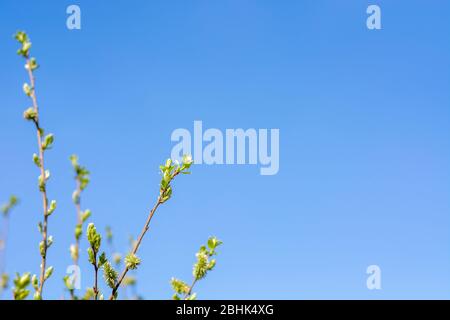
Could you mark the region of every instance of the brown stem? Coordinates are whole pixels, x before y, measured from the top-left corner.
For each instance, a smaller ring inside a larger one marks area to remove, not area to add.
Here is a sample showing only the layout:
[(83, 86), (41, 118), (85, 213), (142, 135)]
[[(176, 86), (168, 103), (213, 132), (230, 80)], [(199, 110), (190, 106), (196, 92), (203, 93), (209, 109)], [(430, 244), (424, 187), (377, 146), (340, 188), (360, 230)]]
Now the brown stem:
[[(150, 223), (155, 213), (158, 208), (163, 202), (161, 196), (167, 191), (170, 186), (169, 182), (168, 184), (164, 189), (160, 190), (160, 195), (157, 200), (155, 205), (151, 210), (148, 216), (145, 224), (137, 240), (131, 253), (134, 255), (136, 254), (143, 239), (145, 235), (149, 228)], [(127, 273), (129, 270), (125, 265), (125, 268), (121, 274), (116, 284), (112, 290), (111, 297), (110, 295), (109, 300), (113, 300), (115, 295)], [(171, 181), (181, 172), (177, 171), (171, 176)]]
[(98, 285), (98, 268), (99, 270), (97, 263), (97, 254), (93, 247), (92, 249), (94, 253), (94, 262), (93, 264), (95, 272), (94, 275), (94, 284), (93, 288), (95, 300), (98, 300), (98, 292), (99, 294)]
[[(37, 130), (37, 136), (39, 152), (40, 166), (41, 177), (45, 180), (44, 153), (42, 142), (42, 133), (41, 129), (39, 125), (39, 110), (37, 102), (37, 98), (35, 92), (35, 79), (31, 67), (30, 60), (27, 56), (26, 61), (28, 68), (27, 67), (31, 88), (31, 97), (33, 105), (34, 110), (36, 114), (35, 122)], [(40, 270), (40, 282), (38, 291), (40, 296), (42, 296), (45, 280), (46, 259), (48, 246), (47, 241), (48, 215), (47, 216), (48, 208), (48, 201), (46, 189), (44, 180), (44, 186), (41, 191), (42, 197), (43, 206), (44, 218), (42, 229), (43, 249)]]
[(189, 286), (189, 290), (186, 294), (184, 298), (185, 301), (192, 293), (192, 291), (195, 285), (198, 280), (197, 277), (195, 277), (190, 287)]
[[(148, 216), (145, 224), (138, 239), (137, 240), (132, 251), (132, 254), (136, 254), (145, 234), (148, 230), (149, 229), (149, 225), (158, 207), (162, 204), (160, 196), (158, 199), (156, 203), (152, 209), (151, 210)], [(112, 291), (111, 295), (109, 299), (113, 300), (116, 293), (126, 275), (129, 270), (125, 265), (125, 268), (121, 274), (115, 286)]]

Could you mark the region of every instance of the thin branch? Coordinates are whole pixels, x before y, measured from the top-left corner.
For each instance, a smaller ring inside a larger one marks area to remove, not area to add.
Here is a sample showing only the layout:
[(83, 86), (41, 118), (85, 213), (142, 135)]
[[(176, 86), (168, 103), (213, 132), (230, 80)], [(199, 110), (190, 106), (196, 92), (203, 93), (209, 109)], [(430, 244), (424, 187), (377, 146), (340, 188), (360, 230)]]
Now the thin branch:
[[(45, 179), (44, 152), (42, 144), (42, 132), (41, 128), (39, 124), (39, 111), (35, 89), (35, 78), (31, 67), (30, 58), (26, 57), (26, 62), (29, 67), (27, 69), (31, 87), (32, 88), (30, 96), (32, 101), (34, 110), (36, 114), (36, 118), (33, 120), (36, 126), (39, 154), (39, 165), (42, 179), (46, 180)], [(47, 241), (48, 217), (48, 200), (45, 183), (44, 186), (41, 190), (43, 206), (44, 219), (42, 227), (42, 234), (43, 246), (41, 262), (40, 269), (39, 286), (38, 293), (42, 297), (43, 290), (45, 281), (45, 274), (47, 259), (47, 253), (48, 245)]]
[[(163, 203), (162, 195), (165, 194), (170, 187), (170, 183), (164, 188), (162, 189), (154, 206), (151, 210), (148, 216), (144, 226), (137, 240), (131, 253), (134, 255), (136, 254), (145, 235), (149, 229), (149, 226), (152, 219), (159, 206)], [(113, 300), (119, 288), (129, 269), (126, 265), (125, 268), (118, 279), (118, 280), (112, 291), (111, 295), (108, 300)], [(171, 179), (172, 180), (181, 172), (179, 171), (175, 171)]]
[(94, 269), (95, 270), (94, 275), (94, 284), (93, 288), (94, 294), (94, 299), (97, 300), (98, 300), (98, 292), (99, 294), (98, 285), (98, 271), (99, 269), (97, 263), (97, 254), (94, 250), (94, 259), (95, 263), (93, 263)]
[(189, 286), (189, 290), (186, 294), (184, 298), (185, 301), (192, 293), (192, 291), (194, 287), (198, 280), (197, 276), (196, 278), (195, 276), (194, 279), (190, 287)]
[[(159, 196), (158, 199), (156, 203), (150, 212), (147, 218), (146, 222), (136, 243), (132, 251), (133, 254), (136, 254), (142, 241), (142, 240), (149, 228), (149, 225), (156, 211), (161, 204), (161, 200)], [(113, 300), (115, 295), (121, 284), (126, 275), (129, 270), (125, 265), (125, 268), (118, 279), (118, 280), (115, 286), (112, 291), (111, 295), (109, 299)]]

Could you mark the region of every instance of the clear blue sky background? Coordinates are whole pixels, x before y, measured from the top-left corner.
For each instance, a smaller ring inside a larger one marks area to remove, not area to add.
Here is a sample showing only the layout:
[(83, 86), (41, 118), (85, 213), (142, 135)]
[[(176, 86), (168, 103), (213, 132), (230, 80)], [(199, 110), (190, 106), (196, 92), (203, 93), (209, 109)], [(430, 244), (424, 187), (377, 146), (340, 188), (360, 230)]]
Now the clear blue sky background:
[[(171, 297), (170, 278), (174, 276), (190, 281), (194, 252), (213, 233), (223, 240), (216, 270), (195, 288), (201, 298), (354, 298), (358, 299), (401, 298), (450, 298), (450, 92), (449, 1), (239, 1), (0, 1), (0, 135), (1, 201), (14, 192), (22, 201), (12, 215), (7, 271), (38, 272), (39, 263), (37, 222), (41, 219), (41, 201), (36, 185), (38, 173), (30, 158), (36, 147), (34, 127), (22, 119), (22, 112), (30, 104), (20, 89), (27, 76), (11, 35), (20, 28), (28, 31), (34, 44), (32, 51), (41, 64), (37, 77), (43, 126), (56, 135), (55, 147), (47, 154), (47, 164), (52, 173), (48, 194), (60, 204), (50, 221), (50, 232), (56, 240), (49, 252), (49, 261), (57, 270), (47, 285), (47, 297), (59, 298), (64, 294), (62, 278), (70, 262), (69, 251), (76, 215), (70, 199), (74, 184), (68, 155), (75, 152), (92, 172), (92, 183), (83, 195), (83, 207), (90, 208), (99, 231), (111, 224), (119, 250), (126, 250), (129, 235), (138, 235), (158, 191), (158, 165), (171, 154), (170, 133), (177, 128), (192, 128), (194, 120), (202, 120), (205, 128), (280, 128), (280, 172), (274, 176), (260, 176), (256, 166), (194, 166), (192, 176), (183, 176), (175, 182), (173, 199), (159, 210), (139, 253), (144, 263), (138, 272), (140, 294), (149, 299)], [(366, 6), (374, 3), (382, 6), (382, 31), (369, 31), (366, 27)], [(69, 31), (66, 27), (66, 6), (76, 2), (82, 9), (82, 31)], [(371, 291), (366, 288), (366, 268), (374, 263), (382, 268), (382, 291)], [(87, 263), (83, 263), (83, 288), (92, 284), (92, 272)]]

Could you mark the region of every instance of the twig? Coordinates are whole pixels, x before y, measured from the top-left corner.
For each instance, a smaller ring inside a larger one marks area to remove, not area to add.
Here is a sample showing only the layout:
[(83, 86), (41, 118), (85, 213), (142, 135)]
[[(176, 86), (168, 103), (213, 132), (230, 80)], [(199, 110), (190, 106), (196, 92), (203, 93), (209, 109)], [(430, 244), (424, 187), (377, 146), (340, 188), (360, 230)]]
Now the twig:
[(98, 300), (98, 292), (99, 294), (98, 285), (98, 270), (99, 268), (97, 262), (97, 254), (94, 250), (94, 259), (95, 263), (93, 264), (95, 272), (94, 273), (94, 284), (93, 288), (95, 300)]
[[(48, 245), (47, 241), (48, 219), (48, 200), (46, 188), (44, 183), (44, 187), (40, 189), (42, 196), (44, 219), (42, 227), (42, 237), (43, 245), (41, 263), (40, 268), (39, 285), (38, 294), (42, 297), (43, 290), (45, 281), (45, 274), (47, 259), (47, 253)], [(45, 181), (44, 151), (42, 144), (42, 130), (39, 124), (39, 111), (36, 94), (35, 93), (35, 78), (31, 67), (27, 68), (31, 88), (32, 88), (30, 96), (33, 104), (33, 108), (36, 114), (36, 116), (33, 121), (34, 121), (37, 131), (37, 135), (39, 154), (39, 164), (41, 176)], [(31, 66), (30, 59), (31, 58), (27, 57), (26, 62), (28, 66)]]
[[(158, 199), (156, 203), (150, 212), (147, 218), (146, 222), (136, 243), (132, 251), (133, 254), (136, 254), (142, 241), (142, 240), (149, 228), (150, 223), (158, 207), (162, 204), (160, 196)], [(126, 275), (129, 270), (129, 268), (125, 266), (125, 268), (118, 279), (118, 280), (115, 286), (112, 291), (111, 295), (109, 299), (113, 300), (116, 293)]]
[[(188, 170), (192, 163), (192, 158), (189, 156), (185, 156), (183, 159), (183, 164), (176, 167), (172, 165), (172, 161), (170, 159), (166, 162), (166, 166), (160, 166), (163, 176), (161, 183), (160, 193), (155, 204), (151, 210), (149, 214), (142, 230), (137, 240), (131, 253), (132, 255), (136, 254), (143, 239), (149, 228), (150, 223), (153, 217), (159, 206), (169, 199), (171, 198), (172, 189), (170, 183), (178, 174), (183, 173), (190, 173), (186, 171)], [(113, 300), (119, 288), (129, 269), (126, 264), (125, 267), (112, 290), (111, 297), (110, 295), (109, 300)]]
[(194, 287), (198, 280), (197, 277), (195, 277), (190, 287), (189, 288), (189, 289), (184, 298), (185, 301), (192, 293), (192, 291)]

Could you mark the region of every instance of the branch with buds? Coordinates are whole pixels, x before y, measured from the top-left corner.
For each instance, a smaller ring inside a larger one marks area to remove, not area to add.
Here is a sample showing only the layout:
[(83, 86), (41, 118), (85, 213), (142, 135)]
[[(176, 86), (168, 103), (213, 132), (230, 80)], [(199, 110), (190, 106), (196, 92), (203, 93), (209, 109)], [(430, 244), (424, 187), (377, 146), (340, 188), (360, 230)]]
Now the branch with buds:
[(136, 269), (140, 263), (140, 259), (136, 255), (136, 254), (145, 235), (149, 228), (150, 223), (159, 206), (169, 200), (172, 195), (172, 188), (171, 183), (175, 177), (181, 174), (190, 174), (189, 168), (190, 168), (193, 162), (191, 155), (185, 155), (183, 158), (182, 163), (174, 162), (170, 159), (167, 160), (165, 164), (160, 166), (162, 177), (160, 184), (160, 193), (155, 204), (149, 214), (142, 230), (136, 242), (132, 251), (127, 256), (125, 260), (125, 268), (122, 272), (117, 282), (113, 288), (110, 298), (111, 301), (117, 296), (117, 291), (129, 270)]
[[(53, 242), (53, 237), (48, 235), (48, 220), (56, 208), (56, 201), (48, 201), (47, 184), (51, 174), (44, 166), (44, 156), (54, 143), (54, 134), (45, 134), (41, 124), (35, 87), (35, 72), (39, 66), (35, 58), (30, 56), (31, 43), (26, 33), (20, 31), (16, 33), (15, 38), (21, 45), (17, 53), (25, 59), (25, 68), (28, 72), (29, 82), (23, 85), (23, 90), (25, 94), (31, 101), (32, 106), (25, 110), (23, 114), (24, 118), (33, 123), (36, 130), (38, 145), (38, 152), (33, 155), (33, 162), (39, 168), (38, 187), (42, 197), (43, 213), (43, 220), (38, 225), (42, 238), (39, 247), (41, 257), (40, 272), (39, 276), (33, 275), (29, 273), (17, 274), (14, 280), (13, 298), (17, 300), (26, 299), (30, 293), (29, 286), (35, 289), (34, 299), (42, 300), (45, 281), (53, 274), (53, 267), (47, 267), (47, 253)], [(142, 229), (131, 250), (123, 259), (124, 270), (119, 274), (107, 258), (104, 252), (100, 253), (102, 238), (93, 223), (88, 224), (86, 231), (87, 240), (89, 244), (88, 253), (88, 259), (94, 270), (94, 279), (92, 287), (87, 290), (83, 299), (101, 300), (104, 298), (100, 291), (99, 282), (99, 271), (103, 270), (103, 277), (107, 285), (111, 290), (110, 300), (117, 299), (119, 288), (136, 282), (134, 278), (126, 276), (130, 270), (135, 270), (141, 265), (141, 259), (136, 255), (145, 235), (149, 229), (151, 221), (158, 208), (172, 197), (172, 182), (179, 174), (190, 174), (189, 169), (193, 163), (192, 156), (185, 155), (181, 163), (175, 162), (170, 159), (160, 167), (162, 177), (160, 183), (159, 194), (155, 203), (149, 213)], [(80, 249), (80, 243), (84, 224), (91, 215), (90, 209), (83, 211), (81, 207), (81, 195), (90, 182), (89, 170), (79, 164), (77, 155), (72, 155), (70, 159), (75, 172), (76, 188), (72, 196), (76, 211), (75, 243), (70, 246), (71, 257), (75, 264), (79, 265)], [(211, 258), (216, 254), (216, 249), (221, 243), (217, 238), (213, 237), (208, 240), (207, 246), (202, 246), (197, 254), (197, 262), (194, 267), (194, 279), (191, 287), (177, 279), (172, 279), (172, 285), (176, 293), (174, 298), (179, 299), (183, 298), (189, 300), (196, 299), (192, 291), (197, 281), (202, 279), (215, 267), (215, 260)], [(17, 198), (11, 197), (10, 202), (2, 208), (5, 217), (17, 203)], [(67, 275), (63, 280), (71, 295), (72, 299), (78, 299), (74, 294), (74, 287)], [(114, 256), (115, 266), (119, 266), (122, 261), (121, 257)], [(108, 243), (112, 244), (112, 233), (109, 229), (107, 236)], [(2, 275), (0, 279), (0, 284), (7, 283), (8, 279)]]
[(26, 60), (25, 68), (28, 72), (29, 82), (23, 85), (23, 90), (26, 96), (30, 98), (32, 106), (25, 110), (23, 115), (25, 119), (34, 123), (37, 132), (38, 150), (38, 154), (33, 154), (33, 161), (40, 171), (38, 182), (39, 190), (42, 196), (43, 210), (43, 222), (39, 223), (39, 230), (42, 236), (42, 240), (39, 245), (41, 257), (40, 274), (37, 287), (34, 298), (38, 300), (42, 298), (44, 286), (45, 282), (52, 273), (52, 267), (46, 268), (47, 262), (47, 251), (52, 243), (52, 238), (48, 234), (48, 218), (56, 210), (56, 201), (49, 202), (47, 195), (47, 182), (50, 177), (50, 172), (45, 169), (44, 160), (44, 153), (52, 147), (54, 140), (53, 134), (45, 135), (40, 123), (39, 111), (35, 87), (35, 78), (34, 73), (39, 66), (35, 58), (30, 56), (30, 50), (32, 45), (26, 33), (20, 31), (16, 33), (15, 38), (21, 45), (17, 53)]
[(171, 283), (172, 287), (175, 292), (172, 298), (175, 300), (195, 300), (197, 296), (193, 293), (193, 289), (196, 284), (199, 280), (204, 279), (209, 271), (213, 270), (216, 264), (216, 260), (211, 258), (217, 254), (216, 248), (223, 243), (215, 237), (210, 237), (206, 245), (201, 246), (200, 249), (196, 255), (197, 260), (193, 268), (193, 280), (190, 286), (186, 283), (181, 280), (174, 278), (171, 279)]

